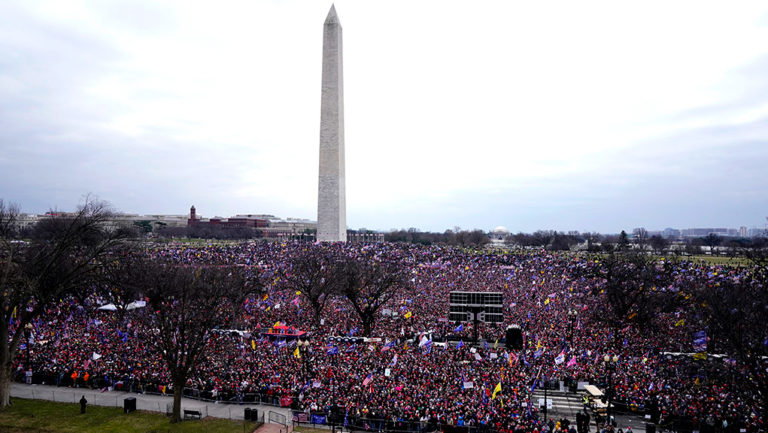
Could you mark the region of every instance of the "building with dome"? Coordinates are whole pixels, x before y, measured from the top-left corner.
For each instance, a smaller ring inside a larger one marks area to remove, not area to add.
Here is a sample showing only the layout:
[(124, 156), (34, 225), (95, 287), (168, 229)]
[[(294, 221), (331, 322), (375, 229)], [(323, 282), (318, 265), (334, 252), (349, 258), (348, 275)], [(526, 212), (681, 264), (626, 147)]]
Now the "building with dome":
[(506, 227), (502, 226), (498, 226), (492, 230), (490, 234), (491, 243), (494, 245), (503, 245), (506, 240), (510, 234), (510, 231)]

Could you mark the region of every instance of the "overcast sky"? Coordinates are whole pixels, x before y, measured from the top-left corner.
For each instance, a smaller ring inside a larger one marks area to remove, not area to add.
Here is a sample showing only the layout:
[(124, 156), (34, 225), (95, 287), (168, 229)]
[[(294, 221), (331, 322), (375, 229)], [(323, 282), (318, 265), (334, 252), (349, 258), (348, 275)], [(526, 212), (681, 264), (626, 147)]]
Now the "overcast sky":
[[(612, 232), (635, 228), (764, 226), (768, 205), (768, 2), (660, 2), (402, 1), (339, 1), (335, 5), (344, 30), (347, 220), (350, 228), (490, 229), (501, 224), (515, 232), (546, 229)], [(92, 192), (124, 212), (183, 214), (194, 204), (203, 216), (263, 213), (316, 219), (322, 35), (330, 1), (49, 1), (0, 1), (0, 196), (30, 212), (74, 208), (83, 195)]]

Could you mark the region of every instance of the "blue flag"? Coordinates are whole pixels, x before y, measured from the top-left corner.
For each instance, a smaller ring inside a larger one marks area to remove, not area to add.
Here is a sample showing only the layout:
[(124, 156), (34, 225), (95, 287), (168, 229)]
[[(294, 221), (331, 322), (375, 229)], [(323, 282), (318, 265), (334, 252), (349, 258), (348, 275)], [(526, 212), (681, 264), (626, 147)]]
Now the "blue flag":
[(328, 348), (327, 353), (329, 355), (334, 355), (339, 353), (339, 350), (337, 346), (333, 346), (333, 347)]
[(463, 340), (461, 340), (456, 347), (458, 349), (462, 348), (464, 345)]
[(454, 333), (458, 333), (463, 331), (464, 327), (463, 329), (463, 324), (460, 324), (459, 326), (454, 329)]

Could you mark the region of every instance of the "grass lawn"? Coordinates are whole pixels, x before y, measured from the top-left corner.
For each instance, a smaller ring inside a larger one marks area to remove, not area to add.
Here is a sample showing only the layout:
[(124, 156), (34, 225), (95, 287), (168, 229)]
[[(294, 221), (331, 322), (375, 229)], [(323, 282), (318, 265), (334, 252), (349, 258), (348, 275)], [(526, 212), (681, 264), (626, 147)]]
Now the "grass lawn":
[(313, 428), (301, 426), (295, 426), (293, 430), (294, 433), (327, 433), (331, 430), (325, 429)]
[(250, 433), (258, 427), (259, 423), (210, 418), (200, 421), (192, 420), (171, 425), (168, 417), (162, 414), (140, 411), (125, 415), (122, 408), (88, 406), (86, 414), (81, 415), (79, 405), (36, 400), (30, 400), (14, 398), (12, 406), (0, 411), (0, 432), (5, 433), (46, 433), (61, 432), (110, 433), (114, 432), (159, 433), (177, 432), (182, 433), (202, 432), (207, 433)]
[(701, 255), (697, 255), (688, 258), (688, 260), (695, 262), (697, 261), (701, 261), (711, 265), (721, 265), (742, 266), (746, 266), (750, 264), (749, 260), (744, 257), (736, 257), (732, 258), (725, 256), (715, 256)]

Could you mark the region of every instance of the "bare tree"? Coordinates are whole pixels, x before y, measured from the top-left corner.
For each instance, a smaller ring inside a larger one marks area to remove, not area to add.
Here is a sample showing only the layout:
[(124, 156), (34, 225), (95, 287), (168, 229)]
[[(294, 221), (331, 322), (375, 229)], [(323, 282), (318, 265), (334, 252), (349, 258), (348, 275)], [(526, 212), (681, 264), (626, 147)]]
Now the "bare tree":
[(348, 257), (344, 259), (340, 282), (340, 291), (347, 298), (353, 309), (357, 314), (363, 327), (363, 335), (369, 337), (374, 329), (377, 312), (390, 300), (396, 295), (397, 291), (407, 285), (407, 278), (403, 267), (394, 262), (384, 260), (374, 257)]
[(144, 261), (135, 274), (140, 279), (134, 280), (132, 290), (143, 293), (147, 301), (147, 307), (138, 311), (133, 317), (143, 324), (142, 329), (152, 334), (145, 337), (155, 341), (155, 348), (167, 366), (173, 388), (173, 410), (171, 423), (181, 421), (181, 400), (183, 389), (190, 374), (200, 361), (208, 346), (209, 337), (215, 327), (227, 328), (248, 293), (241, 268), (234, 267), (220, 268), (190, 268), (174, 265)]
[(708, 246), (711, 255), (718, 255), (716, 248), (722, 242), (722, 238), (715, 233), (710, 233), (702, 239), (703, 243)]
[(662, 255), (669, 244), (669, 241), (660, 235), (654, 235), (650, 237), (649, 242), (654, 251), (659, 255)]
[(334, 245), (322, 245), (307, 244), (293, 257), (286, 263), (286, 267), (281, 270), (282, 284), (293, 290), (297, 290), (309, 303), (313, 311), (315, 323), (319, 324), (323, 311), (328, 300), (336, 290), (339, 282), (339, 274), (342, 268), (339, 253)]
[(92, 286), (103, 275), (101, 271), (109, 252), (116, 248), (130, 234), (111, 223), (112, 212), (107, 204), (88, 197), (75, 213), (53, 216), (38, 223), (32, 232), (33, 240), (29, 243), (17, 241), (13, 238), (19, 214), (16, 206), (4, 206), (0, 200), (0, 408), (9, 405), (9, 390), (12, 364), (16, 356), (24, 329), (47, 306), (61, 298)]
[(593, 277), (592, 292), (603, 307), (595, 309), (595, 320), (603, 322), (615, 330), (625, 327), (629, 324), (645, 330), (653, 330), (660, 312), (671, 311), (675, 308), (675, 295), (663, 289), (673, 282), (673, 267), (669, 261), (662, 263), (654, 261), (644, 254), (627, 253), (629, 254), (613, 254), (595, 260), (593, 266), (587, 270), (586, 276)]
[(644, 227), (640, 227), (633, 230), (633, 239), (638, 248), (641, 252), (645, 252), (645, 247), (648, 243), (648, 232)]
[[(736, 362), (737, 368), (731, 368), (732, 373), (741, 376), (737, 381), (759, 398), (763, 407), (768, 406), (768, 377), (765, 373), (768, 366), (768, 344), (765, 339), (768, 334), (768, 261), (758, 259), (751, 259), (752, 266), (749, 272), (740, 278), (720, 278), (714, 285), (711, 279), (702, 275), (699, 281), (692, 281), (690, 287), (696, 296), (697, 303), (704, 311), (696, 317), (701, 317), (701, 327), (707, 331), (708, 342), (708, 351), (723, 354)], [(721, 368), (729, 368), (727, 364), (716, 363)]]
[(595, 244), (601, 241), (602, 236), (597, 232), (587, 232), (583, 234), (584, 238), (587, 242), (587, 252), (595, 252), (599, 251), (599, 247)]

